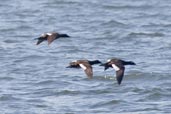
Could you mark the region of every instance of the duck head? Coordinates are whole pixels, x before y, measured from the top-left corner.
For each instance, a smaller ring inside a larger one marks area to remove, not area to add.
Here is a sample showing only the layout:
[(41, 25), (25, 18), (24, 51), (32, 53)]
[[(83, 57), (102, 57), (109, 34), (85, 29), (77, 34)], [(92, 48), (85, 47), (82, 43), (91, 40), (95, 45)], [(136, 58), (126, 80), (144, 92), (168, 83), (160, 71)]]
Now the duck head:
[(59, 34), (60, 37), (71, 37), (69, 35), (65, 34)]

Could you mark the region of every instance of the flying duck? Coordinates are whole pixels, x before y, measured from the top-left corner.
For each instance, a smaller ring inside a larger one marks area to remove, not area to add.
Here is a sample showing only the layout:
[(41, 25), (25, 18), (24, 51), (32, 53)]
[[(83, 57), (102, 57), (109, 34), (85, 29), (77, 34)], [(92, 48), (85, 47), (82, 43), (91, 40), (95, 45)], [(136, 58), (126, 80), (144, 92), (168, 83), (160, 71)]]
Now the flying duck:
[(50, 33), (45, 33), (40, 36), (41, 37), (35, 38), (38, 39), (36, 46), (37, 45), (38, 45), (44, 41), (47, 40), (48, 41), (48, 45), (49, 45), (55, 40), (61, 37), (71, 37), (66, 34), (60, 34), (56, 32), (52, 32)]
[(113, 59), (109, 59), (106, 63), (100, 65), (100, 66), (104, 66), (104, 70), (106, 70), (110, 67), (115, 69), (114, 70), (116, 71), (116, 78), (119, 85), (120, 85), (124, 75), (125, 65), (136, 65), (134, 62), (130, 61), (126, 61), (116, 58), (111, 58)]
[(65, 67), (68, 68), (82, 68), (85, 72), (88, 77), (89, 78), (93, 78), (93, 72), (92, 65), (102, 63), (98, 60), (94, 60), (92, 61), (86, 60), (77, 60), (73, 62), (70, 62), (69, 66)]

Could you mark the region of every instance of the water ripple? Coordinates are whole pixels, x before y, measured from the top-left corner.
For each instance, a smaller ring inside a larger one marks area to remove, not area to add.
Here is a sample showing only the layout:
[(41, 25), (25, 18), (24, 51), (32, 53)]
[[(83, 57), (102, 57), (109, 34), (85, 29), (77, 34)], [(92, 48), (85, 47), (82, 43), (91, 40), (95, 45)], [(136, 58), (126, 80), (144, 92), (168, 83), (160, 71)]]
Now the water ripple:
[[(0, 103), (0, 113), (31, 113), (35, 114), (40, 113), (47, 113), (52, 114), (58, 112), (72, 114), (82, 113), (91, 114), (110, 114), (117, 113), (132, 114), (166, 113), (170, 113), (170, 105), (171, 77), (170, 72), (171, 54), (170, 50), (171, 38), (171, 24), (170, 22), (171, 18), (170, 7), (171, 2), (169, 0), (163, 1), (158, 0), (154, 1), (145, 0), (141, 1), (129, 0), (117, 0), (113, 1), (109, 0), (104, 1), (100, 0), (89, 0), (85, 1), (73, 0), (53, 0), (49, 1), (45, 0), (37, 1), (33, 0), (25, 1), (18, 1), (4, 0), (0, 6), (0, 20), (1, 24), (0, 33), (0, 62), (1, 60), (0, 80), (1, 84), (0, 89), (1, 94), (0, 99), (3, 103)], [(94, 79), (88, 79), (82, 69), (65, 69), (71, 61), (79, 59), (98, 59), (103, 62), (112, 57), (116, 57), (136, 62), (137, 66), (126, 66), (124, 78), (121, 85), (117, 84), (115, 71), (112, 68), (106, 71), (101, 67), (97, 65), (93, 65)], [(37, 38), (41, 33), (55, 31), (69, 34), (71, 37), (67, 39), (58, 39), (48, 46), (46, 41), (39, 45), (35, 45), (37, 41), (33, 38)]]

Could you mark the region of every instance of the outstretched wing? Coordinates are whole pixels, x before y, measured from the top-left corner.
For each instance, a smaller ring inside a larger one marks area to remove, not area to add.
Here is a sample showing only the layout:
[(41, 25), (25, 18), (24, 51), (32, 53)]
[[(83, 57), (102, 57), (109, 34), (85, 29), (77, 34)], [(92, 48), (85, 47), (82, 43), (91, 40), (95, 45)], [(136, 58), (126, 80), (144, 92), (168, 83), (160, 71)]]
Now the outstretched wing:
[(58, 34), (51, 34), (53, 35), (49, 35), (47, 39), (48, 41), (48, 45), (49, 45), (56, 39)]
[(125, 67), (123, 66), (118, 67), (120, 66), (118, 65), (112, 64), (112, 67), (115, 69), (116, 73), (116, 78), (119, 85), (120, 85), (123, 78), (124, 74)]
[(124, 76), (124, 73), (125, 67), (121, 67), (123, 68), (120, 68), (120, 70), (116, 71), (116, 78), (119, 85), (120, 85)]
[(38, 45), (44, 41), (46, 39), (44, 38), (38, 38), (38, 40), (36, 44), (37, 45)]
[(69, 66), (65, 67), (68, 68), (80, 68), (79, 64), (78, 64), (75, 62), (70, 62)]
[(91, 78), (93, 77), (93, 72), (92, 67), (89, 63), (85, 63), (83, 64), (79, 64), (80, 66), (85, 72), (88, 77)]

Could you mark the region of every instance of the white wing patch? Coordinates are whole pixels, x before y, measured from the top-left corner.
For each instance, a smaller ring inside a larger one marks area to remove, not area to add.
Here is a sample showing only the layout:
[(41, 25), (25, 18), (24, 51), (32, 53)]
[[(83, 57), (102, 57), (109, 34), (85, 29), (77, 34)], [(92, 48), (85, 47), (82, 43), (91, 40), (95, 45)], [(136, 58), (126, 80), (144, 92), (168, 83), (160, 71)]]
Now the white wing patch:
[(114, 71), (119, 71), (121, 69), (119, 67), (114, 64), (112, 64), (112, 67), (116, 70)]
[(52, 35), (52, 33), (45, 33), (48, 35)]
[(80, 67), (85, 70), (87, 69), (85, 65), (81, 64), (79, 64)]
[(107, 62), (110, 62), (111, 60), (112, 59), (108, 59)]

